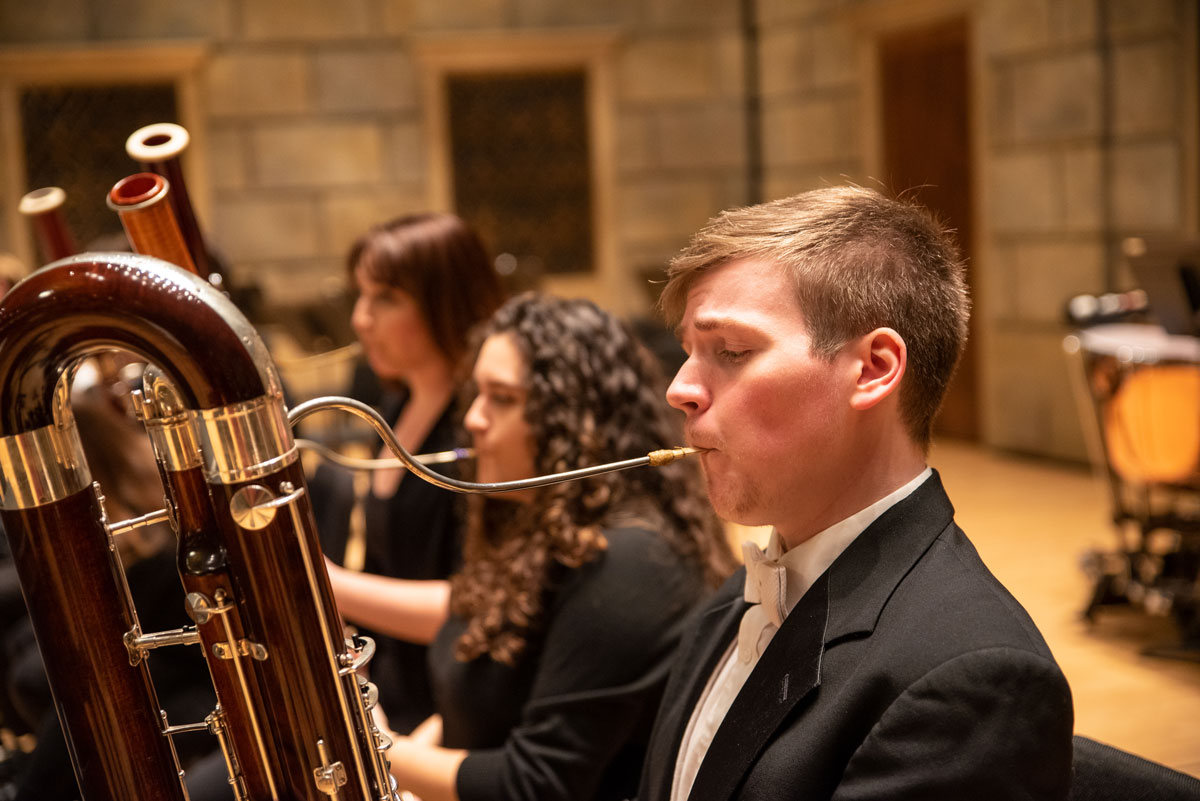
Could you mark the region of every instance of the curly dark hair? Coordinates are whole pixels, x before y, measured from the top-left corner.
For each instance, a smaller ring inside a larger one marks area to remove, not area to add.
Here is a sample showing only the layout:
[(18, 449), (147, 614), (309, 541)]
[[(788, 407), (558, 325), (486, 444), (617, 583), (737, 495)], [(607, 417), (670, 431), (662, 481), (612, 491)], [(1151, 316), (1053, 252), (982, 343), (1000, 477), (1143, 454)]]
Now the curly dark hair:
[[(607, 545), (601, 528), (635, 522), (657, 529), (680, 557), (693, 563), (709, 584), (716, 586), (736, 564), (720, 526), (704, 495), (695, 461), (683, 460), (658, 469), (635, 469), (539, 488), (528, 505), (479, 495), (470, 497), (463, 567), (451, 580), (451, 610), (468, 623), (456, 646), (456, 657), (466, 662), (486, 653), (498, 662), (513, 665), (543, 621), (546, 596), (561, 568), (575, 568), (595, 558)], [(528, 397), (523, 414), (533, 433), (536, 471), (543, 474), (631, 458), (680, 443), (680, 421), (664, 401), (664, 381), (656, 361), (621, 322), (587, 300), (566, 300), (528, 293), (510, 299), (475, 336), (475, 354), (488, 336), (508, 333), (528, 366)]]

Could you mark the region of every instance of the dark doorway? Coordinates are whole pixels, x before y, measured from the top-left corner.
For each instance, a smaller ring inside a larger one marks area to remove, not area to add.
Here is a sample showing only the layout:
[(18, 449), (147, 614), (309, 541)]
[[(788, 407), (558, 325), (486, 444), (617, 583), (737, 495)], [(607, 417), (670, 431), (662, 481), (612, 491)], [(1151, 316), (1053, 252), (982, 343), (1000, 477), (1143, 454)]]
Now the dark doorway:
[[(890, 191), (908, 194), (931, 209), (956, 230), (967, 264), (967, 279), (975, 298), (973, 274), (972, 181), (970, 150), (969, 66), (966, 21), (956, 19), (885, 36), (879, 43), (879, 54), (884, 150), (884, 178)], [(934, 426), (937, 434), (975, 440), (979, 434), (975, 333), (976, 323), (973, 315), (968, 345)]]

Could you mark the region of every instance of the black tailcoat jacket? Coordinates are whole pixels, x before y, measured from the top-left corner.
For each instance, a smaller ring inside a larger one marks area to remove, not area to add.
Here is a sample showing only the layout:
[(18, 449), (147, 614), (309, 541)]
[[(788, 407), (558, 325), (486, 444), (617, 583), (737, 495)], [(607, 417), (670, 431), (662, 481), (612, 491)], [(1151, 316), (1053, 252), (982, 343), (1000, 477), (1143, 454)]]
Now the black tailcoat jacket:
[[(953, 518), (953, 509), (936, 472), (925, 483), (870, 525), (811, 587), (783, 623), (727, 713), (698, 772), (689, 801), (863, 799), (1066, 799), (1070, 785), (1073, 713), (1069, 686), (1030, 617), (988, 570)], [(680, 656), (660, 708), (643, 775), (640, 801), (669, 800), (679, 745), (692, 712), (713, 670), (733, 640), (744, 610), (744, 567), (714, 596), (681, 646)]]

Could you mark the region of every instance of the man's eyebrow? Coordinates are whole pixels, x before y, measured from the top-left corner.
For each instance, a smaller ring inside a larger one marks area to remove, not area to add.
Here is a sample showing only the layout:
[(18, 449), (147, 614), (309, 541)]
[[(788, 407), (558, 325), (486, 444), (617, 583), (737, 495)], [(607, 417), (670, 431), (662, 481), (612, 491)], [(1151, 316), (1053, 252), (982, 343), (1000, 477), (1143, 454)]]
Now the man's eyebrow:
[[(716, 330), (752, 331), (753, 327), (744, 321), (733, 317), (720, 316), (702, 317), (693, 321), (690, 326), (692, 330), (700, 332), (708, 332)], [(685, 327), (681, 324), (675, 328), (675, 334), (678, 339), (682, 339)]]

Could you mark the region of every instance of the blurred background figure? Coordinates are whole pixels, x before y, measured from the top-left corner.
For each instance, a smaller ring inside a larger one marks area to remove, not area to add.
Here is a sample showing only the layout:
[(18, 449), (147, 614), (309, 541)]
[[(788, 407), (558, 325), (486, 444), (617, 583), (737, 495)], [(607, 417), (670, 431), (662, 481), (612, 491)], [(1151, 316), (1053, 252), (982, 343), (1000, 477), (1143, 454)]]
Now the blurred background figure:
[[(466, 350), (468, 331), (498, 308), (503, 298), (499, 280), (477, 235), (456, 215), (428, 213), (402, 217), (371, 228), (351, 246), (346, 265), (357, 296), (350, 319), (369, 371), (359, 371), (349, 394), (379, 407), (402, 444), (414, 454), (453, 449), (460, 412), (454, 405), (458, 387), (455, 371)], [(447, 578), (459, 565), (461, 544), (458, 496), (407, 475), (403, 469), (377, 471), (368, 477), (362, 509), (366, 544), (362, 554), (346, 552), (355, 500), (354, 477), (337, 467), (321, 466), (313, 480), (313, 502), (325, 551), (336, 562), (349, 561), (367, 573), (396, 578), (423, 580)], [(369, 668), (395, 729), (406, 733), (432, 712), (425, 647), (376, 635), (378, 650)], [(351, 604), (341, 610), (349, 623), (367, 623)]]

